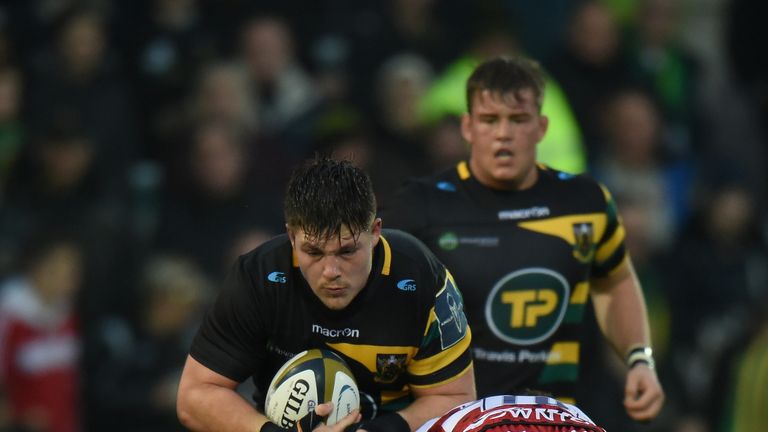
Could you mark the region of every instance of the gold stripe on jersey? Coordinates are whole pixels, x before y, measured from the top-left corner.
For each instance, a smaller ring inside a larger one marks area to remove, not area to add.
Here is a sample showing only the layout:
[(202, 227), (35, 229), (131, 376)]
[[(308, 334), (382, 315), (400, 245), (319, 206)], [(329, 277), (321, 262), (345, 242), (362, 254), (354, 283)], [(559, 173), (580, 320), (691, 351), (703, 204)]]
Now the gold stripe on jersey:
[(388, 275), (390, 274), (392, 255), (390, 246), (387, 240), (383, 236), (379, 236), (383, 246), (384, 256), (384, 262), (382, 268), (381, 275)]
[(629, 255), (625, 253), (620, 263), (608, 272), (607, 276), (613, 275), (623, 269), (629, 262)]
[(411, 391), (409, 386), (405, 386), (400, 390), (391, 391), (389, 390), (383, 390), (380, 392), (382, 405), (386, 405), (396, 400), (406, 397), (410, 395)]
[(623, 225), (618, 225), (609, 239), (598, 248), (596, 254), (596, 260), (599, 264), (605, 262), (622, 244), (625, 238), (625, 231)]
[(589, 293), (589, 282), (580, 282), (576, 284), (570, 299), (570, 304), (585, 304), (587, 301)]
[(522, 222), (517, 225), (520, 227), (532, 231), (555, 236), (561, 238), (572, 245), (576, 245), (577, 240), (575, 236), (574, 228), (574, 224), (585, 223), (585, 222), (592, 223), (593, 229), (593, 241), (602, 238), (606, 228), (607, 222), (607, 218), (605, 214), (599, 213), (588, 213), (550, 218), (541, 220)]
[(567, 341), (565, 342), (558, 342), (554, 344), (550, 350), (547, 362), (540, 374), (538, 380), (541, 383), (559, 383), (575, 381), (578, 377), (580, 343), (576, 341)]
[(406, 355), (406, 363), (410, 363), (417, 351), (417, 347), (409, 346), (362, 345), (343, 343), (328, 343), (327, 341), (326, 345), (334, 349), (355, 360), (366, 367), (370, 372), (375, 374), (377, 371), (377, 355), (387, 355), (391, 354), (398, 355)]
[(456, 374), (452, 375), (448, 378), (442, 381), (434, 383), (423, 385), (419, 385), (411, 383), (409, 387), (423, 389), (431, 388), (445, 384), (449, 383), (461, 377), (474, 365), (471, 361), (470, 364), (466, 366), (463, 370)]
[(457, 171), (460, 179), (462, 180), (466, 180), (471, 177), (471, 174), (468, 166), (466, 162), (467, 161), (462, 161), (457, 164)]
[(579, 350), (580, 344), (576, 340), (571, 342), (558, 342), (553, 345), (547, 359), (547, 364), (553, 365), (556, 364), (578, 364), (579, 360)]
[[(419, 376), (425, 376), (440, 370), (449, 365), (461, 356), (469, 347), (471, 340), (471, 331), (468, 326), (466, 335), (456, 344), (451, 347), (432, 356), (410, 362), (407, 368), (408, 372), (412, 375)], [(437, 318), (433, 308), (430, 312), (430, 322)]]
[(613, 199), (611, 194), (609, 190), (601, 183), (599, 183), (599, 185), (600, 187), (606, 202), (610, 202)]

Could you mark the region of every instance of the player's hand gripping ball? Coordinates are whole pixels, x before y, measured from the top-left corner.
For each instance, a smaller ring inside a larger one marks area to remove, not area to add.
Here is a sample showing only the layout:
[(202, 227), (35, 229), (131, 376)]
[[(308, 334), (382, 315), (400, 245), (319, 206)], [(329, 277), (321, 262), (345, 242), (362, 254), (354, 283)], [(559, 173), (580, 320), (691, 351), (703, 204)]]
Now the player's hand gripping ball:
[(331, 350), (313, 349), (300, 353), (290, 359), (278, 370), (269, 386), (265, 403), (265, 413), (270, 421), (284, 428), (288, 428), (311, 411), (320, 403), (333, 402), (335, 408), (326, 418), (326, 425), (332, 425), (360, 407), (360, 395), (355, 379), (345, 361)]

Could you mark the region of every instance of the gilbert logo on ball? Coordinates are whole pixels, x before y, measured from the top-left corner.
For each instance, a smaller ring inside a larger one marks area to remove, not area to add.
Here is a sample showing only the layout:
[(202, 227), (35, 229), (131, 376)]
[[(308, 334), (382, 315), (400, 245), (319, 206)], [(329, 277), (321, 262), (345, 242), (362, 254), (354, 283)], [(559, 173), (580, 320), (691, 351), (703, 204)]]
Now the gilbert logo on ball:
[(360, 396), (354, 377), (346, 363), (341, 357), (329, 350), (312, 349), (300, 353), (290, 359), (278, 370), (269, 386), (265, 403), (265, 413), (270, 421), (284, 428), (289, 428), (312, 410), (320, 403), (333, 402), (334, 410), (327, 416), (326, 423), (331, 426), (360, 406)]

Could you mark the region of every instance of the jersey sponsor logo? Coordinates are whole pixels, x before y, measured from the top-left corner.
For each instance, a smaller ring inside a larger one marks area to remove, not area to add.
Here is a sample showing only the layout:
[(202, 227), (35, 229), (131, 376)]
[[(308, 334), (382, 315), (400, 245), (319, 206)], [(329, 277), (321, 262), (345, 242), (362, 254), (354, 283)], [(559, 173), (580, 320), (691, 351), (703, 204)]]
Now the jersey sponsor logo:
[(359, 338), (359, 329), (343, 328), (345, 329), (332, 329), (326, 328), (317, 324), (312, 324), (312, 333), (320, 334), (327, 337), (336, 338), (340, 337)]
[(268, 274), (267, 279), (272, 282), (277, 283), (286, 283), (287, 281), (287, 277), (284, 272), (275, 271)]
[(297, 354), (297, 353), (282, 348), (277, 346), (273, 342), (269, 341), (267, 344), (267, 350), (278, 355), (283, 357), (285, 360), (289, 359)]
[(407, 355), (405, 354), (377, 354), (376, 359), (376, 374), (374, 378), (375, 381), (381, 383), (391, 383), (398, 379), (405, 370)]
[(438, 244), (441, 249), (448, 250), (455, 250), (458, 246), (458, 237), (452, 232), (446, 232), (441, 235), (438, 240)]
[(463, 306), (463, 300), (458, 290), (451, 279), (447, 276), (444, 288), (437, 295), (435, 303), (435, 313), (438, 319), (442, 350), (444, 350), (454, 345), (465, 337), (467, 329), (467, 322)]
[(558, 273), (545, 268), (528, 268), (511, 273), (505, 276), (496, 283), (486, 301), (485, 314), (488, 326), (497, 337), (507, 342), (518, 345), (531, 345), (545, 340), (557, 330), (563, 319), (567, 308), (570, 295), (570, 288), (565, 278)]
[(438, 242), (439, 247), (445, 250), (454, 250), (460, 245), (466, 245), (480, 247), (498, 247), (500, 243), (499, 237), (485, 236), (459, 237), (454, 232), (446, 232), (439, 237)]
[(483, 348), (475, 347), (473, 351), (475, 359), (485, 361), (499, 363), (547, 363), (550, 359), (558, 360), (560, 356), (547, 350), (538, 350), (534, 351), (527, 349), (497, 351), (487, 350)]
[(546, 217), (551, 214), (549, 207), (534, 206), (526, 209), (502, 210), (498, 212), (498, 220), (516, 220)]
[(580, 262), (587, 263), (593, 260), (595, 249), (595, 244), (593, 240), (593, 236), (594, 230), (592, 222), (581, 222), (579, 223), (573, 223), (573, 229), (575, 242), (574, 247), (574, 255)]
[(452, 192), (456, 192), (457, 188), (456, 187), (453, 183), (446, 181), (441, 181), (436, 184), (437, 189), (444, 191)]
[(397, 283), (397, 288), (403, 291), (416, 291), (416, 284), (414, 280), (412, 279), (403, 279)]

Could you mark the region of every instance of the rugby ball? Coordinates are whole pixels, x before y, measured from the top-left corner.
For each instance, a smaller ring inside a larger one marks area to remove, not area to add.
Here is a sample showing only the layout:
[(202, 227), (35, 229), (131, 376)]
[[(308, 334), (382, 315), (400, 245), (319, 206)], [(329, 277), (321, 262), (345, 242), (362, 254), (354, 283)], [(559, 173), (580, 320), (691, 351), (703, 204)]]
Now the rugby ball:
[(300, 353), (290, 359), (277, 371), (268, 388), (265, 403), (265, 413), (270, 421), (284, 428), (289, 428), (312, 410), (320, 403), (333, 402), (335, 408), (326, 418), (326, 425), (332, 425), (360, 407), (360, 394), (353, 375), (346, 363), (340, 356), (329, 350), (312, 349)]

